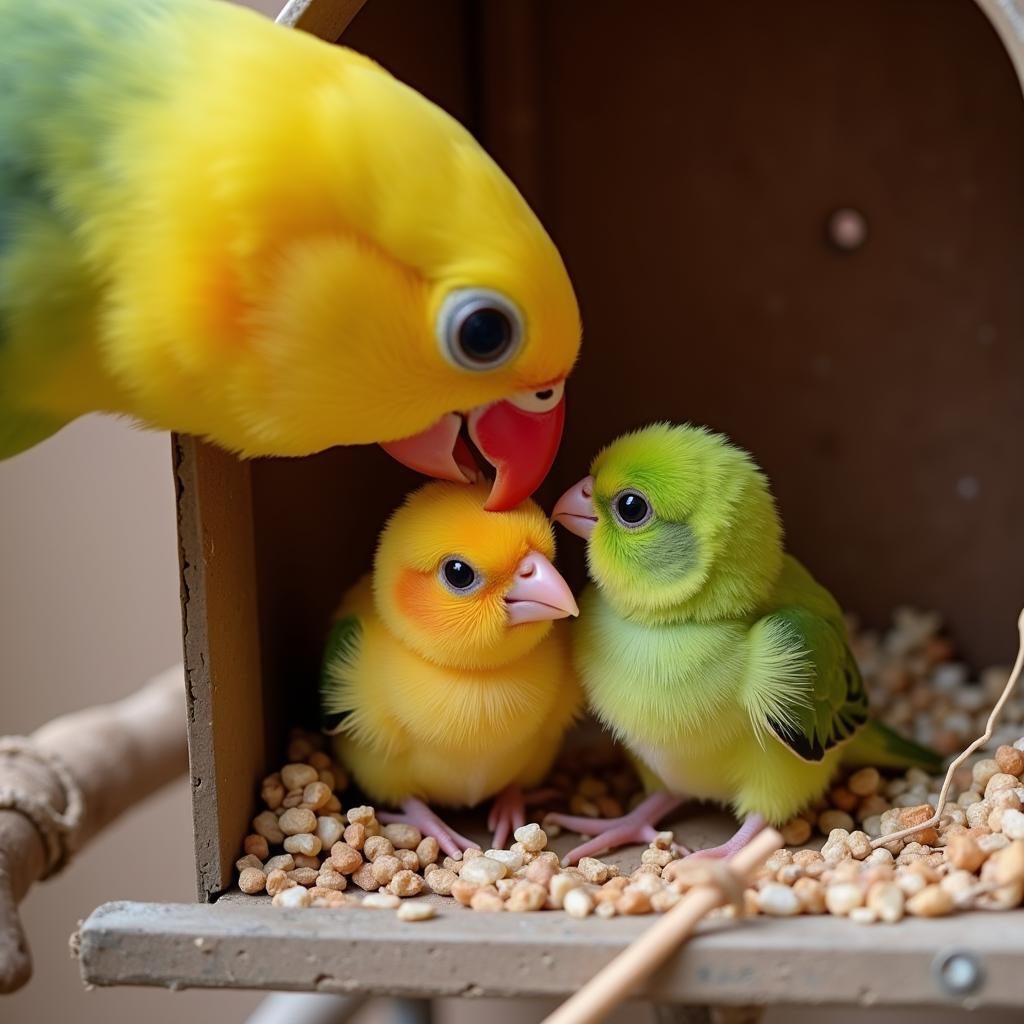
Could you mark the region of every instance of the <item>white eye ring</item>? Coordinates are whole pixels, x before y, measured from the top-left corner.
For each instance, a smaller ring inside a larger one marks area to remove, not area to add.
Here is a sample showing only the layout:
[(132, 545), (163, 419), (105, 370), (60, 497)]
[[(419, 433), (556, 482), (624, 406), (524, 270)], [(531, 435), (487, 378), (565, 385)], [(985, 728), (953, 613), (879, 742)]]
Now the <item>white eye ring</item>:
[(507, 401), (525, 411), (537, 413), (545, 413), (556, 407), (563, 398), (565, 385), (563, 380), (547, 387), (529, 392), (521, 392), (509, 397)]
[(522, 316), (516, 306), (499, 292), (481, 288), (466, 288), (452, 291), (443, 301), (437, 314), (436, 335), (440, 351), (447, 361), (459, 368), (479, 372), (493, 370), (505, 364), (514, 357), (521, 345), (524, 333)]

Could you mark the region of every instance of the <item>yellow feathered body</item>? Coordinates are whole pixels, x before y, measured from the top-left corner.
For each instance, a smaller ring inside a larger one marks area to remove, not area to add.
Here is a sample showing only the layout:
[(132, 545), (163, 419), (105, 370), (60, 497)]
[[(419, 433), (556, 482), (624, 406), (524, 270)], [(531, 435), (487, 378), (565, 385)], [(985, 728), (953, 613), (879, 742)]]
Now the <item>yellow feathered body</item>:
[[(385, 441), (417, 433), (443, 415), (566, 376), (579, 344), (578, 309), (556, 248), (514, 187), (460, 124), (369, 59), (216, 0), (0, 0), (0, 146), (0, 458), (23, 449), (82, 413), (103, 410), (129, 414), (151, 425), (194, 433), (246, 454), (301, 455), (339, 444)], [(452, 290), (471, 286), (499, 291), (518, 308), (528, 329), (514, 358), (486, 373), (455, 368), (439, 349), (435, 328), (439, 308)]]
[[(362, 789), (375, 801), (395, 805), (411, 797), (447, 806), (472, 806), (513, 784), (530, 787), (542, 780), (558, 750), (565, 730), (579, 710), (582, 693), (572, 669), (566, 630), (561, 623), (537, 622), (508, 626), (505, 602), (517, 566), (531, 550), (552, 557), (554, 540), (544, 514), (531, 501), (508, 513), (483, 512), (486, 486), (431, 484), (415, 493), (384, 529), (372, 576), (365, 577), (347, 594), (338, 610), (324, 665), (322, 704), (327, 721), (337, 720), (337, 752)], [(472, 565), (483, 582), (466, 596), (451, 593), (439, 578), (439, 568), (453, 555)]]
[(474, 806), (514, 782), (526, 788), (541, 782), (558, 750), (564, 732), (579, 707), (580, 696), (572, 672), (565, 630), (556, 624), (548, 638), (511, 663), (489, 668), (457, 669), (432, 663), (398, 641), (374, 612), (370, 579), (366, 577), (348, 596), (337, 614), (341, 620), (354, 615), (364, 624), (357, 657), (344, 673), (335, 709), (352, 709), (352, 727), (336, 739), (338, 754), (362, 788), (375, 799), (394, 806), (410, 796), (447, 806)]

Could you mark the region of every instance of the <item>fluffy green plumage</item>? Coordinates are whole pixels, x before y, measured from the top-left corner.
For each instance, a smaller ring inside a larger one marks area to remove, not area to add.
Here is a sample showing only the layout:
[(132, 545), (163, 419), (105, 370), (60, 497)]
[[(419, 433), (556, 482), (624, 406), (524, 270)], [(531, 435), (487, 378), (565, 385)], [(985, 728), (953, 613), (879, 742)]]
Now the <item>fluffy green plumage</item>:
[[(591, 469), (599, 484), (593, 495), (599, 522), (587, 551), (591, 575), (622, 614), (647, 622), (690, 620), (715, 621), (749, 611), (763, 599), (778, 576), (782, 561), (781, 526), (764, 479), (746, 454), (710, 431), (656, 424), (618, 440), (597, 456)], [(658, 517), (640, 532), (617, 529), (610, 515), (610, 501), (628, 486), (655, 498)], [(745, 529), (733, 529), (741, 516)]]
[(0, 0), (4, 34), (0, 67), (0, 275), (0, 459), (25, 448), (48, 435), (81, 410), (72, 403), (26, 402), (26, 395), (87, 393), (100, 406), (113, 391), (94, 368), (89, 327), (95, 320), (101, 296), (91, 253), (83, 242), (92, 220), (117, 214), (110, 169), (103, 165), (102, 146), (111, 134), (110, 120), (127, 105), (126, 96), (151, 94), (167, 61), (158, 53), (138, 54), (122, 42), (167, 7), (166, 0), (139, 0), (129, 11), (122, 0), (90, 0), (89, 4), (18, 3)]
[[(875, 749), (887, 745), (893, 762), (937, 767), (935, 755), (868, 725), (864, 686), (848, 645), (839, 605), (783, 547), (781, 525), (766, 479), (748, 455), (717, 434), (693, 427), (658, 424), (619, 439), (597, 456), (592, 469), (595, 524), (588, 546), (588, 564), (594, 583), (584, 595), (574, 645), (576, 662), (595, 712), (671, 791), (728, 803), (740, 815), (759, 813), (772, 822), (784, 821), (824, 791), (843, 754), (870, 736)], [(623, 491), (639, 493), (655, 511), (650, 523), (631, 529), (614, 512)]]
[(322, 725), (327, 732), (335, 734), (348, 714), (348, 710), (338, 706), (341, 689), (337, 680), (350, 670), (358, 654), (359, 643), (362, 633), (362, 625), (356, 616), (346, 616), (334, 621), (328, 636), (322, 661), (320, 687)]

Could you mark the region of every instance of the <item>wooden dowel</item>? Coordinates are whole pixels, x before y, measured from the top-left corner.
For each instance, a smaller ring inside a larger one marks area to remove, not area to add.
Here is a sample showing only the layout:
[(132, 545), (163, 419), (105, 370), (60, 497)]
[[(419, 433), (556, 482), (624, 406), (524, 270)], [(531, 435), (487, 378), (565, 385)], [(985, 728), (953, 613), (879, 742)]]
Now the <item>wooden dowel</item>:
[(307, 32), (329, 42), (336, 42), (367, 0), (289, 0), (275, 20), (280, 24)]
[[(598, 1024), (617, 1006), (630, 996), (691, 934), (700, 920), (713, 909), (728, 901), (721, 889), (713, 884), (700, 884), (688, 891), (678, 903), (546, 1019), (542, 1024)], [(726, 863), (737, 876), (745, 882), (772, 853), (783, 846), (782, 836), (774, 829), (765, 829)]]
[[(32, 740), (41, 752), (51, 751), (61, 758), (83, 797), (83, 813), (74, 836), (74, 848), (80, 848), (118, 816), (187, 770), (186, 722), (184, 671), (178, 664), (135, 693), (115, 703), (85, 709), (54, 719), (33, 733)], [(31, 975), (31, 957), (16, 908), (32, 884), (46, 875), (48, 867), (47, 849), (36, 826), (19, 810), (0, 810), (0, 994), (11, 992), (23, 985)], [(65, 795), (56, 774), (35, 759), (4, 757), (0, 759), (0, 784), (49, 802), (57, 812), (63, 811)]]

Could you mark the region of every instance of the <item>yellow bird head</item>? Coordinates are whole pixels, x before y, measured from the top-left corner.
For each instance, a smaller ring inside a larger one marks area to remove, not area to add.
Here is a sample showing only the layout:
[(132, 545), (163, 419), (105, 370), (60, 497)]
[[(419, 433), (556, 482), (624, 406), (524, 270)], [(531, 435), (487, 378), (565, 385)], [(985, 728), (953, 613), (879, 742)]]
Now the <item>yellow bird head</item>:
[(542, 510), (530, 500), (502, 514), (484, 510), (488, 487), (481, 483), (469, 486), (433, 482), (414, 492), (391, 518), (381, 536), (375, 560), (373, 583), (377, 610), (393, 634), (427, 660), (454, 668), (472, 669), (496, 666), (522, 657), (548, 634), (553, 620), (579, 613), (567, 584), (551, 563), (554, 556), (554, 534)]
[[(563, 386), (577, 356), (581, 331), (578, 303), (559, 252), (518, 190), (466, 130), (438, 107), (360, 54), (252, 19), (247, 47), (228, 62), (222, 35), (208, 64), (231, 66), (225, 77), (191, 85), (180, 106), (193, 113), (187, 128), (198, 166), (218, 168), (215, 180), (171, 183), (151, 204), (171, 218), (165, 234), (175, 240), (192, 235), (191, 251), (172, 261), (161, 243), (160, 267), (181, 265), (185, 282), (170, 315), (185, 318), (190, 345), (205, 346), (199, 335), (214, 336), (232, 369), (224, 415), (244, 421), (236, 447), (248, 454), (303, 455), (341, 444), (381, 442), (395, 458), (426, 474), (463, 483), (478, 479), (473, 447), (497, 471), (488, 509), (510, 509), (529, 496), (545, 476), (558, 448), (564, 417)], [(147, 125), (157, 159), (183, 145), (164, 121)], [(238, 116), (201, 118), (198, 113), (224, 102), (233, 96)], [(251, 45), (260, 32), (264, 47)]]

